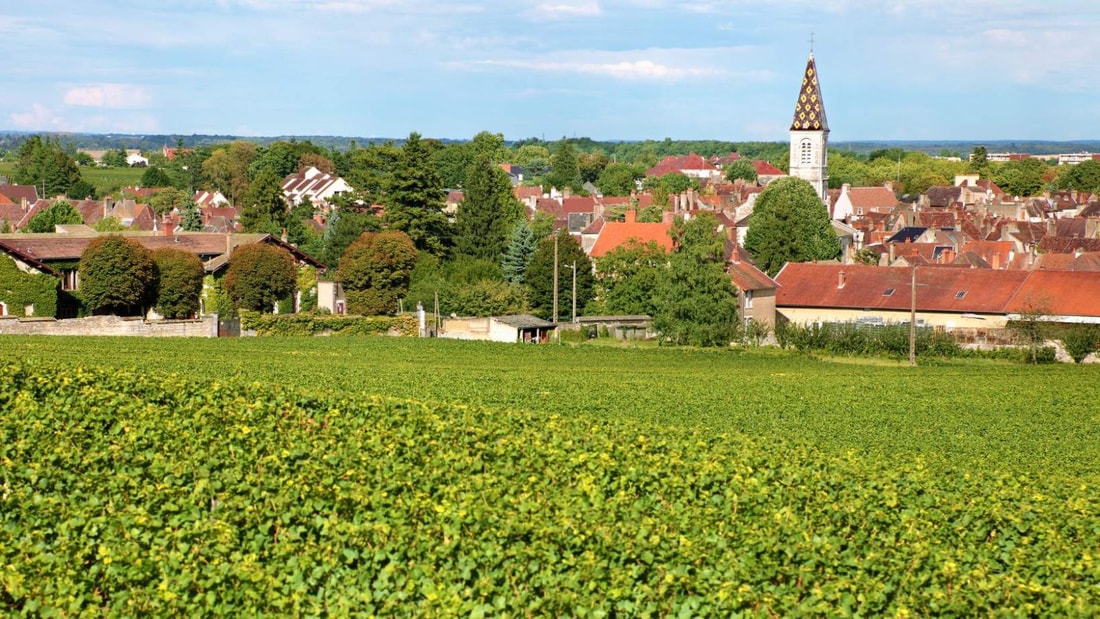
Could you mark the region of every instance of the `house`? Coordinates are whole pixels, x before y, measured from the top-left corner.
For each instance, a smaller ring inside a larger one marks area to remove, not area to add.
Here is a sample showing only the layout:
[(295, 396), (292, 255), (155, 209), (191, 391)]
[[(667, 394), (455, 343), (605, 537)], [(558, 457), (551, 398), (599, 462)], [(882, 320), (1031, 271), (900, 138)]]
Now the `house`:
[(147, 167), (149, 164), (149, 160), (145, 157), (141, 155), (140, 151), (128, 151), (126, 162), (127, 166), (132, 167)]
[(721, 171), (714, 165), (701, 156), (694, 153), (681, 156), (667, 156), (645, 172), (647, 177), (662, 177), (668, 174), (679, 173), (697, 179), (704, 179), (721, 178)]
[(556, 328), (556, 324), (531, 315), (518, 315), (493, 317), (453, 318), (444, 319), (439, 334), (441, 338), (473, 340), (483, 340), (507, 343), (548, 343), (550, 334)]
[(853, 187), (849, 184), (845, 183), (836, 195), (830, 202), (831, 215), (832, 219), (848, 221), (853, 217), (861, 217), (870, 213), (889, 213), (897, 206), (898, 202), (893, 190), (887, 186), (859, 187)]
[[(60, 289), (64, 293), (80, 289), (79, 261), (88, 243), (99, 234), (0, 234), (0, 253), (19, 263), (24, 263), (40, 271), (56, 275), (61, 281)], [(295, 247), (269, 234), (220, 234), (175, 232), (170, 234), (129, 232), (123, 235), (138, 242), (151, 251), (163, 247), (173, 247), (193, 253), (202, 261), (207, 274), (216, 276), (223, 272), (234, 249), (242, 244), (259, 242), (272, 244), (287, 250), (301, 266), (311, 266), (323, 271), (327, 268), (324, 264)], [(63, 294), (58, 298), (56, 318), (75, 317), (77, 309), (73, 297)]]
[(297, 205), (307, 200), (316, 206), (324, 208), (328, 206), (328, 201), (338, 194), (353, 192), (353, 188), (349, 185), (342, 178), (325, 173), (312, 166), (305, 170), (286, 176), (281, 185), (284, 196), (290, 204)]
[(673, 248), (671, 233), (673, 212), (666, 211), (662, 222), (649, 223), (636, 221), (637, 212), (632, 209), (625, 212), (625, 221), (621, 222), (604, 221), (595, 231), (589, 247), (585, 242), (582, 235), (582, 244), (591, 258), (599, 258), (611, 251), (632, 241), (642, 244), (654, 241), (664, 252), (670, 252)]
[(21, 206), (25, 209), (39, 200), (38, 189), (36, 185), (18, 185), (3, 183), (0, 186), (0, 194), (6, 197), (13, 203)]
[(193, 197), (194, 203), (200, 208), (225, 206), (229, 206), (229, 200), (219, 191), (196, 191)]
[(192, 148), (175, 148), (164, 145), (162, 152), (167, 161), (173, 161), (178, 156), (188, 154), (194, 151)]
[(8, 258), (0, 257), (0, 279), (5, 283), (0, 288), (0, 317), (16, 316), (30, 317), (42, 314), (49, 315), (56, 312), (57, 296), (57, 282), (61, 277), (61, 273), (35, 257), (0, 239), (0, 254), (5, 254)]
[(779, 287), (778, 283), (742, 256), (740, 250), (735, 248), (726, 267), (731, 281), (739, 293), (740, 300), (738, 314), (744, 322), (756, 322), (767, 326), (769, 330), (775, 327), (776, 311), (776, 292)]

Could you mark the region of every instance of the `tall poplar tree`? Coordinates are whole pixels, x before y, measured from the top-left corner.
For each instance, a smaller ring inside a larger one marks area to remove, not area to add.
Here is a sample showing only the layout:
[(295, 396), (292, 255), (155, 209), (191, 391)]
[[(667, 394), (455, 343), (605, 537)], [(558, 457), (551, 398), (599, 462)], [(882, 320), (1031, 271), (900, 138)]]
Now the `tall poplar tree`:
[(484, 153), (479, 155), (467, 172), (463, 202), (458, 208), (455, 225), (455, 242), (457, 254), (499, 262), (509, 241), (509, 236), (516, 224), (523, 217), (522, 204), (514, 197), (510, 181), (506, 173), (492, 162), (488, 154)]

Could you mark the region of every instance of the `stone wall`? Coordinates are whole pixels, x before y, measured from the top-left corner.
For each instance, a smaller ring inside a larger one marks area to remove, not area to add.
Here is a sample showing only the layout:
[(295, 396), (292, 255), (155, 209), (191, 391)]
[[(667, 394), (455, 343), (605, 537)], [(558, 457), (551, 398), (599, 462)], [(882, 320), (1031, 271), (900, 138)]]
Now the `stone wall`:
[(0, 335), (54, 335), (77, 336), (130, 336), (153, 337), (217, 337), (217, 317), (212, 315), (200, 320), (168, 320), (146, 321), (140, 318), (124, 318), (116, 316), (97, 316), (82, 318), (57, 320), (52, 318), (0, 318)]

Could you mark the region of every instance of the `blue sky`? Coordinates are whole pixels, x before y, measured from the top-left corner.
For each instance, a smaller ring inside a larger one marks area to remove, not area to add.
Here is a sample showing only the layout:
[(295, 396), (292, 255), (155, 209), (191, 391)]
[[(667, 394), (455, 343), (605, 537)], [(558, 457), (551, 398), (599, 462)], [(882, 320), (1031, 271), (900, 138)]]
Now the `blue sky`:
[(403, 137), (411, 131), (438, 138), (468, 138), (485, 129), (508, 138), (582, 136), (600, 139), (658, 139), (785, 140), (812, 34), (832, 140), (1100, 139), (1097, 59), (1100, 55), (1100, 3), (1095, 0), (533, 0), (41, 0), (9, 3), (0, 12), (0, 129), (82, 132)]

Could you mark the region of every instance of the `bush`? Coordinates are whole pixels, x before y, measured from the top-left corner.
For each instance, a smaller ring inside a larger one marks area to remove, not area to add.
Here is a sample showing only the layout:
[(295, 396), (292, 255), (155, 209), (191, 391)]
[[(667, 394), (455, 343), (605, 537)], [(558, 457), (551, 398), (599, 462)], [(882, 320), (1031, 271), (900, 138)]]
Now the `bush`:
[(155, 267), (150, 252), (137, 242), (118, 235), (108, 235), (93, 239), (86, 247), (81, 257), (78, 270), (80, 278), (80, 297), (85, 306), (94, 314), (140, 315), (153, 298), (155, 291)]
[(156, 270), (156, 286), (155, 309), (161, 315), (167, 318), (186, 318), (198, 313), (199, 301), (203, 288), (204, 268), (198, 257), (189, 252), (172, 247), (164, 247), (151, 252)]
[(1100, 339), (1100, 328), (1096, 325), (1076, 325), (1066, 328), (1061, 340), (1066, 352), (1076, 363), (1080, 363), (1090, 354), (1097, 350)]
[(345, 289), (349, 312), (364, 315), (380, 315), (397, 313), (399, 306), (399, 300), (407, 294), (412, 271), (416, 263), (417, 251), (410, 237), (402, 231), (377, 233), (367, 231), (349, 246), (340, 260), (337, 277)]
[(402, 335), (418, 335), (418, 324), (415, 316), (407, 315), (392, 317), (376, 317), (296, 314), (290, 315), (263, 315), (248, 311), (241, 311), (241, 328), (255, 330), (257, 336), (293, 336), (338, 335), (358, 336), (369, 335), (386, 335), (392, 332), (396, 332)]
[[(867, 325), (851, 322), (841, 323), (813, 323), (803, 326), (787, 323), (776, 325), (776, 338), (782, 348), (792, 347), (802, 352), (822, 352), (835, 355), (878, 355), (885, 354), (900, 358), (908, 357), (909, 348), (909, 326), (904, 324)], [(921, 326), (916, 332), (915, 348), (918, 355), (949, 357), (959, 355), (960, 348), (946, 332)]]
[(278, 302), (294, 293), (297, 279), (297, 269), (293, 258), (285, 249), (265, 243), (253, 243), (239, 246), (234, 251), (229, 261), (229, 265), (223, 284), (225, 291), (238, 307), (263, 313), (271, 313)]

